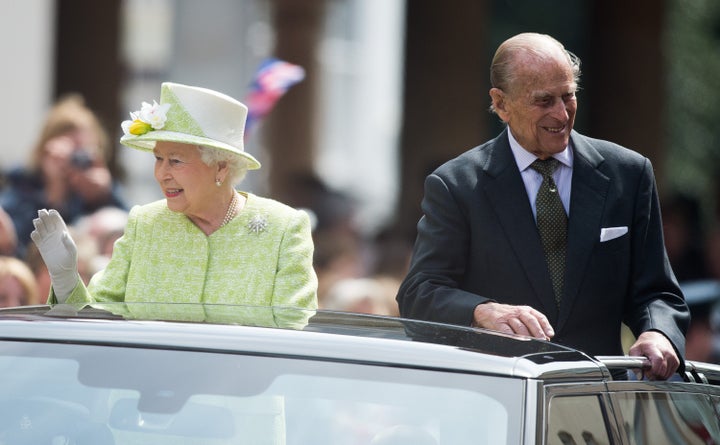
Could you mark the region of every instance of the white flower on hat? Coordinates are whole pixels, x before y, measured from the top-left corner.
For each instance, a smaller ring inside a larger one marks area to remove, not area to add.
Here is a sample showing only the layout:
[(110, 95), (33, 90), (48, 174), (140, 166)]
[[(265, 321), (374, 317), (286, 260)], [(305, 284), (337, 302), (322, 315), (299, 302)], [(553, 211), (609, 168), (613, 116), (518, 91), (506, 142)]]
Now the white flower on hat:
[(141, 110), (130, 113), (131, 120), (126, 120), (121, 123), (121, 127), (125, 135), (142, 135), (152, 130), (159, 130), (163, 128), (167, 119), (167, 112), (170, 108), (170, 104), (159, 104), (154, 100), (152, 105), (142, 101)]
[(167, 119), (166, 113), (170, 107), (170, 104), (164, 104), (160, 105), (154, 100), (152, 105), (145, 102), (143, 102), (139, 114), (140, 120), (148, 123), (156, 130), (162, 129), (164, 126)]

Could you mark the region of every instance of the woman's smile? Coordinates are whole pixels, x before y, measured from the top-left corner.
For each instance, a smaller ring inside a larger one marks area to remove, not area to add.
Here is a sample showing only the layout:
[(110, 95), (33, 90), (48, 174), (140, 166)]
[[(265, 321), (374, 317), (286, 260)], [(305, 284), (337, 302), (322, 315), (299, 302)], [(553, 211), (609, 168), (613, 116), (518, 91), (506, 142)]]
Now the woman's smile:
[(184, 190), (182, 189), (165, 189), (164, 193), (167, 199), (168, 198), (173, 198), (178, 196)]

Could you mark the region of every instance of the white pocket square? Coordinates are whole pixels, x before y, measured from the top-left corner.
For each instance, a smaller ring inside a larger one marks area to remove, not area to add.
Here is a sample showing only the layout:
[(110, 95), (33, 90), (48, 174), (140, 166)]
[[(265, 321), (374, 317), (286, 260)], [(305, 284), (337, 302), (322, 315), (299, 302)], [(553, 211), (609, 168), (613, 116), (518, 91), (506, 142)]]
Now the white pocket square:
[(628, 232), (628, 226), (622, 226), (620, 227), (614, 227), (602, 228), (600, 234), (600, 242), (604, 242), (609, 241), (624, 235)]

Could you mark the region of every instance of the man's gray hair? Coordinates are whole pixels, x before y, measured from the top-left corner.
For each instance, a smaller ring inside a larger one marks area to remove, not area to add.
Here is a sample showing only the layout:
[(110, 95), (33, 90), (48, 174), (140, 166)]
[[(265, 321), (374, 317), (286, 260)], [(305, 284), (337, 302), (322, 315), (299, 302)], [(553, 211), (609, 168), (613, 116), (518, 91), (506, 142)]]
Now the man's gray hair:
[[(516, 83), (519, 70), (517, 65), (521, 59), (517, 56), (523, 54), (530, 55), (538, 60), (544, 60), (556, 56), (555, 49), (560, 50), (565, 56), (572, 71), (575, 83), (579, 86), (581, 72), (580, 67), (580, 58), (566, 49), (559, 41), (548, 35), (535, 33), (521, 33), (507, 40), (499, 46), (493, 58), (490, 69), (490, 78), (491, 86), (507, 92), (511, 92), (511, 87)], [(496, 113), (492, 103), (489, 111)]]

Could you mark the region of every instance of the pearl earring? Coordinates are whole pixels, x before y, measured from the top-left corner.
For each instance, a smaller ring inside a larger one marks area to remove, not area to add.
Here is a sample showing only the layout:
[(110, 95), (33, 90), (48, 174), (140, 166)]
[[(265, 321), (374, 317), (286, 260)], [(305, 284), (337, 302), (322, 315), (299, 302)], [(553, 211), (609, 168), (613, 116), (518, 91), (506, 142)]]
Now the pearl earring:
[(222, 181), (221, 181), (218, 179), (217, 178), (215, 182), (216, 186), (220, 187), (222, 185)]

